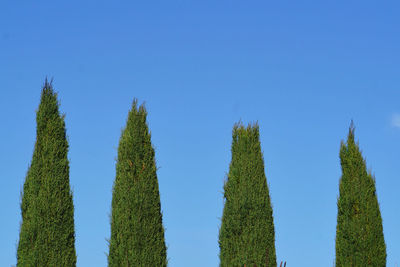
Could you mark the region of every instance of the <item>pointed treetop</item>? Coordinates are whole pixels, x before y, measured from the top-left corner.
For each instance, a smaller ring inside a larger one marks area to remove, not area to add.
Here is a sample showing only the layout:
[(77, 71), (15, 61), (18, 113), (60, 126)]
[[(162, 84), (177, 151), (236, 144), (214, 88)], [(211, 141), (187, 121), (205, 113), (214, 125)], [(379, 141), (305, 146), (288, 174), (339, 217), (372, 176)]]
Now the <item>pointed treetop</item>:
[(55, 94), (54, 91), (52, 83), (53, 83), (53, 79), (50, 80), (50, 82), (46, 76), (45, 81), (45, 82), (42, 89), (42, 98), (45, 95), (51, 95)]
[(239, 122), (235, 123), (233, 128), (232, 135), (234, 140), (236, 140), (240, 137), (249, 136), (253, 136), (257, 138), (258, 140), (259, 134), (259, 126), (257, 121), (252, 123), (249, 123), (246, 128), (240, 120)]
[(64, 119), (65, 115), (64, 114), (60, 114), (59, 109), (60, 103), (59, 105), (58, 97), (57, 93), (54, 91), (52, 83), (53, 82), (52, 78), (49, 82), (46, 77), (44, 84), (42, 88), (40, 103), (38, 108), (36, 111), (37, 130), (37, 134), (40, 135), (40, 132), (47, 128), (48, 123), (61, 123), (65, 127), (64, 123)]
[(141, 126), (147, 125), (147, 113), (144, 102), (139, 107), (138, 105), (138, 101), (135, 97), (132, 102), (132, 106), (131, 109), (128, 114), (127, 123), (124, 129), (126, 129), (130, 127), (134, 127), (138, 122)]
[(147, 112), (145, 106), (145, 102), (141, 103), (143, 104), (138, 105), (138, 99), (136, 98), (134, 98), (132, 102), (132, 106), (130, 111), (128, 115), (128, 117), (129, 117), (134, 114), (139, 115), (144, 115), (145, 117), (147, 116)]
[(235, 131), (239, 129), (244, 129), (242, 130), (247, 129), (247, 130), (251, 129), (256, 128), (258, 129), (259, 128), (258, 121), (253, 122), (249, 123), (248, 123), (247, 127), (245, 127), (241, 120), (240, 121), (234, 124), (233, 131)]
[(134, 98), (132, 102), (132, 110), (136, 110), (137, 109), (138, 99), (136, 98)]
[(49, 104), (48, 103), (56, 104), (57, 108), (59, 107), (59, 103), (57, 99), (57, 94), (54, 90), (53, 85), (53, 80), (52, 78), (49, 82), (46, 76), (45, 82), (42, 89), (41, 95), (41, 99), (39, 107), (39, 110), (43, 103)]
[(355, 127), (354, 122), (355, 121), (351, 120), (348, 133), (347, 139), (346, 141), (344, 140), (341, 141), (341, 150), (346, 150), (346, 152), (349, 148), (350, 147), (358, 147), (358, 145), (355, 140)]
[(355, 127), (354, 122), (352, 119), (349, 127), (348, 142), (349, 144), (349, 141), (353, 143), (354, 143), (354, 139)]

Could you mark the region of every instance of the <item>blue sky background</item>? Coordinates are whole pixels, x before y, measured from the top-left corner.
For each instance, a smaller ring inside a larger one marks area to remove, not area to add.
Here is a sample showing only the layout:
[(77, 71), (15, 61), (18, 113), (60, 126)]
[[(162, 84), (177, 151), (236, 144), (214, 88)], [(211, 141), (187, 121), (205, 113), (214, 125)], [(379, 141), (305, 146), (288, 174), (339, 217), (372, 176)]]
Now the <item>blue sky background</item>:
[(387, 267), (400, 263), (400, 63), (400, 5), (393, 1), (275, 1), (59, 1), (21, 1), (1, 0), (0, 5), (0, 199), (1, 206), (0, 235), (0, 266), (10, 266), (16, 263), (16, 248), (21, 218), (19, 209), (20, 193), (32, 155), (36, 132), (35, 115), (45, 77), (54, 77), (54, 85), (59, 94), (61, 109), (65, 114), (70, 147), (70, 182), (73, 189), (75, 209), (76, 244), (79, 267), (106, 267), (108, 247), (106, 240), (110, 235), (109, 218), (118, 142), (134, 97), (146, 102), (148, 120), (156, 155), (169, 261), (171, 267), (219, 266), (218, 231), (223, 208), (222, 187), (229, 166), (232, 125), (240, 119), (245, 123), (258, 121), (274, 215), (277, 258), (288, 262), (288, 266), (333, 266), (335, 255), (336, 204), (340, 174), (339, 151), (340, 141), (346, 137), (351, 118), (356, 124), (356, 134), (369, 168), (375, 174), (387, 248)]

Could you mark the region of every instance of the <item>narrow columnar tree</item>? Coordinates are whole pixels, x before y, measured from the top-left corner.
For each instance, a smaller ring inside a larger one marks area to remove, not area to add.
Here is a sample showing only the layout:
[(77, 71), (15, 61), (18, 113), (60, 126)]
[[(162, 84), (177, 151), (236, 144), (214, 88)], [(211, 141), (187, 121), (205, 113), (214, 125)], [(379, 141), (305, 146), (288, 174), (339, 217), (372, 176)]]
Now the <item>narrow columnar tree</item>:
[(247, 128), (240, 124), (236, 124), (233, 129), (232, 153), (232, 157), (228, 176), (224, 186), (224, 195), (225, 203), (219, 236), (220, 256), (220, 266), (224, 267), (255, 266), (271, 266), (276, 267), (275, 236), (273, 219), (273, 215), (267, 182), (264, 169), (264, 162), (259, 137), (259, 127), (257, 124), (248, 126)]
[(30, 266), (76, 266), (74, 219), (74, 211), (72, 195), (69, 182), (69, 162), (67, 157), (68, 147), (64, 118), (59, 112), (59, 104), (57, 100), (57, 95), (54, 91), (51, 84), (46, 80), (41, 95), (41, 101), (36, 115), (37, 127), (37, 133), (35, 146), (32, 159), (23, 188), (21, 207), (22, 219), (17, 254), (17, 267)]
[(135, 99), (129, 113), (125, 129), (122, 132), (119, 143), (116, 170), (116, 176), (113, 188), (111, 223), (111, 237), (109, 243), (108, 263), (110, 267), (128, 267), (137, 266), (150, 267), (154, 266), (161, 267), (167, 265), (166, 249), (162, 219), (158, 181), (156, 171), (155, 153), (151, 143), (151, 137), (146, 120), (147, 113), (144, 105), (138, 107)]
[(336, 238), (336, 267), (363, 267), (367, 266), (382, 267), (386, 266), (386, 249), (383, 232), (382, 220), (378, 203), (375, 185), (375, 180), (371, 174), (366, 168), (366, 163), (360, 151), (358, 143), (355, 142), (353, 122), (350, 127), (346, 144), (342, 141), (340, 151), (340, 158), (342, 173), (339, 186), (340, 195), (337, 204), (338, 208)]

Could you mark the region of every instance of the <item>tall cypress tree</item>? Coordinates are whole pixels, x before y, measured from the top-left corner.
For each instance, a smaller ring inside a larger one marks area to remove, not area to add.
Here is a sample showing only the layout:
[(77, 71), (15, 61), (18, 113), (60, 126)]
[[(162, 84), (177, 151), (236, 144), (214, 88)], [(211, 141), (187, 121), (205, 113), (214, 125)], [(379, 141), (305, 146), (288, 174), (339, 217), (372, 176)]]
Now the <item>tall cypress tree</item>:
[(151, 143), (151, 137), (146, 120), (147, 114), (144, 105), (137, 107), (137, 100), (133, 100), (132, 110), (129, 113), (126, 125), (120, 138), (118, 150), (118, 157), (116, 167), (116, 176), (113, 188), (111, 223), (111, 235), (109, 249), (108, 263), (110, 267), (124, 267), (141, 266), (145, 267), (160, 266), (167, 266), (166, 250), (158, 184), (156, 170), (155, 153)]
[(224, 195), (225, 203), (219, 236), (220, 256), (220, 266), (225, 267), (254, 266), (276, 266), (275, 235), (273, 219), (273, 215), (264, 167), (264, 162), (259, 137), (259, 127), (257, 124), (248, 126), (247, 128), (240, 124), (236, 124), (233, 129), (232, 156), (228, 177), (224, 187)]
[(59, 104), (51, 83), (46, 80), (41, 95), (41, 101), (36, 115), (37, 127), (37, 136), (31, 164), (28, 170), (23, 189), (21, 205), (22, 221), (17, 252), (17, 266), (21, 267), (26, 266), (76, 266), (74, 219), (74, 211), (72, 195), (69, 182), (69, 162), (67, 157), (68, 147), (64, 118), (59, 112)]
[(336, 238), (336, 267), (363, 267), (367, 266), (382, 267), (386, 266), (386, 249), (383, 232), (382, 221), (377, 198), (375, 184), (375, 180), (369, 171), (367, 173), (366, 163), (361, 154), (358, 143), (355, 142), (353, 122), (350, 127), (346, 144), (342, 140), (340, 151), (340, 158), (342, 173), (339, 186), (340, 195), (337, 204), (338, 208)]

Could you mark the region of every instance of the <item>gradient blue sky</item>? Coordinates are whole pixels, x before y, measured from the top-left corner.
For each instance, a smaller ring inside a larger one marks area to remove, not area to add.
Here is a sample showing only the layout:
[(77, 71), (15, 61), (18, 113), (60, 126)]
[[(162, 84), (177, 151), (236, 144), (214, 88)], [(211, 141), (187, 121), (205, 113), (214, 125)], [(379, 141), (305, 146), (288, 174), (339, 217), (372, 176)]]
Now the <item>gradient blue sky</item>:
[(289, 267), (332, 266), (335, 258), (335, 235), (339, 178), (341, 174), (338, 153), (341, 140), (346, 138), (351, 118), (356, 124), (356, 134), (369, 168), (375, 174), (378, 196), (382, 213), (389, 267), (400, 263), (400, 38), (400, 4), (387, 1), (252, 1), (19, 1), (1, 0), (0, 5), (0, 201), (1, 205), (0, 236), (0, 266), (15, 265), (20, 220), (20, 193), (32, 155), (36, 131), (35, 115), (45, 77), (54, 77), (54, 85), (65, 113), (70, 147), (70, 182), (73, 189), (75, 209), (76, 243), (79, 267), (99, 267), (107, 265), (108, 246), (106, 240), (110, 235), (109, 217), (118, 141), (134, 96), (145, 103), (159, 170), (158, 174), (170, 267), (218, 266), (218, 231), (223, 208), (222, 187), (229, 166), (232, 125), (238, 121), (259, 123), (266, 173), (273, 205), (278, 260), (286, 260)]

